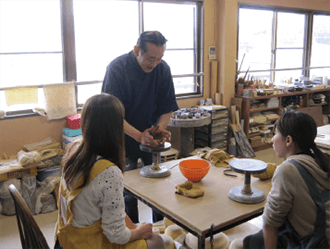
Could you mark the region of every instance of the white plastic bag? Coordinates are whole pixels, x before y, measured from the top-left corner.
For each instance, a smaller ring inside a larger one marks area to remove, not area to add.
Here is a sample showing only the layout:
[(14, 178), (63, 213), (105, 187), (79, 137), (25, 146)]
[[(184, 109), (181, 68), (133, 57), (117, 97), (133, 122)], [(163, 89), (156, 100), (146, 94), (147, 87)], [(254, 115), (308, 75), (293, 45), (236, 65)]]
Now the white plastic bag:
[(41, 182), (38, 182), (39, 187), (38, 185), (36, 192), (36, 197), (35, 213), (37, 214), (42, 213), (46, 213), (54, 211), (57, 209), (56, 202), (54, 195), (51, 193), (55, 190), (56, 183), (60, 181), (60, 177), (56, 176), (50, 176)]
[(12, 184), (16, 187), (19, 192), (21, 192), (21, 181), (18, 179), (11, 179), (6, 181), (0, 182), (0, 197), (2, 208), (2, 214), (7, 215), (15, 215), (16, 213), (15, 209), (15, 205), (8, 188), (10, 184)]

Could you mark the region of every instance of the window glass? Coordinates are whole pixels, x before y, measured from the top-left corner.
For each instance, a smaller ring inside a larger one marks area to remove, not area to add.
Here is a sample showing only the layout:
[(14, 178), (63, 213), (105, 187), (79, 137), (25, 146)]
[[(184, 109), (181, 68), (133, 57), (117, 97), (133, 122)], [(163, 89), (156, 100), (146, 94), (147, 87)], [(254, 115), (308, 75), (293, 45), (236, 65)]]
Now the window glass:
[[(146, 2), (144, 5), (144, 30), (159, 30), (165, 37), (167, 39), (166, 48), (163, 59), (168, 63), (171, 68), (172, 75), (197, 73), (196, 62), (194, 56), (197, 52), (195, 46), (195, 31), (196, 9), (196, 4), (181, 4), (159, 3), (154, 3)], [(174, 78), (174, 82), (176, 94), (196, 92), (196, 83), (193, 76), (187, 78)], [(169, 18), (169, 13), (171, 13)]]
[[(165, 37), (168, 40), (167, 45), (167, 49), (194, 48), (194, 39), (195, 17), (195, 13), (196, 5), (180, 4), (158, 3), (150, 3), (146, 2), (144, 5), (144, 28), (146, 31), (151, 30), (157, 30), (161, 32)], [(170, 18), (168, 17), (170, 12)]]
[[(170, 65), (173, 75), (192, 74), (202, 71), (197, 65), (201, 60), (202, 55), (196, 48), (196, 37), (201, 27), (197, 27), (197, 10), (198, 4), (194, 2), (181, 1), (169, 3), (163, 3), (157, 0), (145, 2), (129, 0), (72, 0), (73, 5), (61, 5), (61, 0), (44, 1), (36, 0), (0, 0), (0, 88), (22, 85), (36, 85), (52, 83), (60, 83), (65, 81), (65, 75), (77, 75), (76, 81), (102, 81), (108, 64), (117, 57), (132, 50), (138, 38), (142, 26), (144, 30), (158, 30), (163, 33), (168, 40), (164, 60)], [(177, 94), (188, 94), (197, 92), (202, 77), (179, 77), (173, 79)], [(88, 97), (101, 92), (101, 83), (82, 85), (77, 85), (78, 104), (83, 104)], [(4, 91), (0, 90), (0, 109), (10, 111), (30, 109), (36, 106), (43, 107), (42, 88), (39, 88), (39, 104), (6, 106)], [(72, 25), (63, 23), (68, 29), (66, 33), (62, 33), (62, 6), (73, 8), (64, 11), (72, 12), (74, 21)], [(67, 34), (74, 34), (74, 41), (70, 40)], [(70, 56), (63, 56), (63, 46)], [(64, 39), (69, 45), (63, 44)], [(171, 12), (171, 19), (167, 14)], [(143, 5), (143, 12), (140, 10)]]
[(278, 49), (276, 53), (276, 68), (281, 69), (286, 68), (290, 68), (302, 67), (303, 49)]
[(102, 80), (106, 71), (106, 67), (113, 59), (122, 54), (127, 53), (132, 50), (139, 36), (139, 31), (138, 26), (139, 20), (138, 1), (114, 1), (92, 0), (86, 1), (74, 0), (74, 14), (75, 36), (76, 55), (77, 75), (77, 81)]
[(164, 56), (163, 58), (170, 66), (172, 75), (186, 74), (190, 74), (194, 73), (194, 51), (192, 50), (165, 50)]
[(82, 85), (78, 85), (77, 90), (79, 94), (78, 95), (78, 99), (77, 97), (78, 104), (82, 104), (90, 97), (97, 94), (100, 94), (102, 90), (102, 83), (95, 83), (97, 84)]
[(278, 14), (277, 35), (277, 48), (302, 48), (304, 47), (305, 27), (305, 14), (300, 14), (283, 12), (279, 12)]
[(0, 53), (11, 53), (34, 52), (62, 51), (61, 37), (60, 0), (47, 1), (15, 0), (0, 0)]
[[(270, 9), (253, 9), (242, 6), (239, 10), (239, 32), (238, 36), (239, 40), (238, 55), (238, 62), (239, 77), (268, 79), (271, 82), (278, 83), (292, 79), (293, 80), (300, 77), (305, 72), (301, 69), (295, 70), (290, 70), (293, 68), (301, 68), (305, 66), (304, 61), (307, 61), (306, 55), (307, 43), (306, 27), (308, 14), (304, 13), (281, 11)], [(282, 69), (279, 71), (271, 71), (267, 72), (268, 69)], [(250, 70), (246, 77), (244, 73), (249, 69)], [(256, 72), (259, 70), (263, 72)], [(276, 23), (274, 17), (276, 17)]]
[(178, 77), (173, 79), (175, 87), (175, 94), (193, 93), (196, 92), (196, 84), (194, 83), (198, 82), (198, 81), (197, 77)]
[(0, 83), (1, 87), (6, 87), (28, 85), (34, 85), (50, 83), (59, 83), (63, 82), (63, 74), (62, 57), (62, 53), (58, 54), (45, 53), (43, 54), (4, 54), (0, 55)]
[[(324, 66), (330, 66), (330, 15), (314, 15), (313, 20), (313, 38), (312, 42), (311, 61), (311, 67)], [(312, 69), (310, 75), (319, 76), (319, 77), (326, 76), (330, 79), (330, 67), (325, 69)]]
[(261, 10), (248, 9), (240, 8), (239, 13), (239, 38), (238, 61), (238, 69), (241, 65), (240, 71), (246, 71), (249, 67), (251, 71), (252, 70), (263, 70), (271, 68), (271, 60), (272, 38), (272, 31), (273, 11)]
[(20, 1), (0, 0), (0, 87), (7, 87), (19, 85), (24, 85), (54, 83), (63, 82), (63, 73), (61, 35), (60, 8), (60, 1)]
[(295, 82), (295, 79), (300, 79), (303, 73), (302, 70), (285, 70), (283, 71), (276, 71), (275, 74), (276, 83)]
[[(276, 34), (277, 39), (276, 46), (277, 44), (276, 54), (275, 69), (295, 68), (299, 68), (303, 67), (304, 53), (305, 31), (305, 14), (290, 13), (284, 12), (278, 12), (277, 35)], [(275, 82), (294, 82), (295, 79), (299, 79), (304, 72), (301, 70), (289, 70), (285, 71), (275, 71)]]
[[(61, 25), (60, 4), (59, 0), (48, 1), (16, 0), (0, 0), (0, 88), (16, 86), (33, 85), (63, 82), (63, 65), (62, 46)], [(37, 106), (43, 107), (43, 101), (41, 89), (39, 89), (39, 104), (17, 105), (7, 106), (4, 91), (0, 91), (0, 110), (11, 111), (26, 109), (30, 109)]]

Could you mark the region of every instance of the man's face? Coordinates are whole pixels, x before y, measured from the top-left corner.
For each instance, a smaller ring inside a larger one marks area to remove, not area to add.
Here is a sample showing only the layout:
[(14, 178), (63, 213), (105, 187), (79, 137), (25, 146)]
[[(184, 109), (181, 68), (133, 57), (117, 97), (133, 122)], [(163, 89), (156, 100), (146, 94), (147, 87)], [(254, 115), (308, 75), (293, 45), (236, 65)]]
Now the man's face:
[(165, 49), (165, 45), (161, 46), (157, 46), (154, 44), (150, 43), (146, 46), (148, 46), (148, 52), (142, 54), (142, 52), (138, 46), (134, 46), (134, 53), (137, 60), (141, 68), (144, 72), (149, 73), (160, 63), (164, 54)]

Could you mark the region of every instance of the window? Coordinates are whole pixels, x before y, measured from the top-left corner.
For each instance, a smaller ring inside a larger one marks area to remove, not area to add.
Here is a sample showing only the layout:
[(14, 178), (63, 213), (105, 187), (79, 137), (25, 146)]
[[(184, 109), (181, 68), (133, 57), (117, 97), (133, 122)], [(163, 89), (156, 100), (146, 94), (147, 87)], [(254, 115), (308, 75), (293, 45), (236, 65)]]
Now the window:
[[(313, 22), (312, 46), (311, 55), (311, 67), (321, 67), (325, 65), (330, 65), (330, 15), (314, 15)], [(330, 67), (326, 68), (312, 69), (310, 73), (310, 77), (321, 76), (327, 76), (328, 79), (330, 79)]]
[(267, 8), (262, 8), (255, 6), (248, 6), (242, 5), (239, 9), (238, 50), (238, 65), (239, 77), (254, 78), (258, 78), (277, 83), (294, 81), (302, 76), (311, 78), (328, 76), (326, 77), (330, 77), (330, 58), (328, 55), (330, 52), (330, 15), (319, 14), (308, 11), (303, 12), (294, 10)]
[[(60, 0), (50, 1), (28, 1), (24, 0), (20, 1), (2, 0), (0, 2), (0, 89), (7, 87), (53, 83), (63, 82), (63, 69), (62, 56), (63, 58), (61, 35), (60, 4)], [(9, 111), (20, 109), (32, 108), (34, 105), (23, 105), (6, 106), (4, 91), (0, 91), (0, 108)], [(41, 90), (39, 94), (42, 100)]]
[[(239, 32), (238, 36), (239, 40), (238, 59), (239, 63), (239, 71), (248, 71), (249, 69), (254, 70), (254, 69), (265, 70), (271, 68), (272, 33), (273, 13), (272, 11), (262, 11), (251, 9), (245, 9), (241, 8), (239, 11)], [(251, 76), (257, 76), (270, 79), (271, 76), (269, 72), (256, 73), (252, 73)], [(260, 20), (264, 20), (261, 23)], [(257, 17), (259, 18), (252, 18)]]
[[(277, 28), (275, 48), (274, 54), (275, 58), (274, 63), (274, 69), (297, 68), (302, 68), (303, 66), (304, 55), (305, 47), (305, 24), (306, 14), (283, 12), (277, 12)], [(299, 79), (302, 74), (302, 70), (293, 70), (287, 71), (275, 71), (275, 80), (280, 81)]]
[[(193, 1), (180, 0), (176, 1), (128, 0), (55, 0), (51, 1), (25, 0), (18, 1), (0, 0), (0, 109), (8, 112), (13, 111), (33, 108), (33, 105), (21, 105), (7, 106), (4, 95), (4, 89), (10, 87), (75, 81), (77, 86), (78, 105), (82, 105), (88, 97), (101, 92), (101, 87), (107, 65), (116, 57), (133, 49), (140, 33), (146, 30), (159, 30), (168, 40), (164, 58), (171, 68), (177, 96), (197, 95), (201, 94), (202, 73), (202, 14), (203, 2), (199, 0)], [(42, 87), (39, 87), (39, 101), (42, 102)], [(40, 102), (37, 106), (43, 106)], [(170, 13), (171, 18), (167, 18)]]

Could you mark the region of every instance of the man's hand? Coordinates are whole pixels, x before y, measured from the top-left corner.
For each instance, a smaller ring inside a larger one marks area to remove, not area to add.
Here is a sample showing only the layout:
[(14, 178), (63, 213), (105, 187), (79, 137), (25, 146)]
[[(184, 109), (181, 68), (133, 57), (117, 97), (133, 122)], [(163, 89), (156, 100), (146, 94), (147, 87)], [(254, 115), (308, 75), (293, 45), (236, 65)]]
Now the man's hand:
[(142, 144), (147, 145), (151, 147), (155, 147), (159, 145), (159, 142), (155, 141), (153, 136), (150, 134), (152, 131), (153, 133), (156, 128), (152, 126), (152, 127), (147, 129), (143, 132), (140, 135), (139, 141), (140, 140)]
[(168, 131), (164, 129), (159, 125), (157, 125), (155, 129), (154, 127), (153, 133), (154, 139), (161, 141), (159, 142), (163, 144), (167, 141), (168, 142), (172, 141), (171, 140), (171, 133)]

